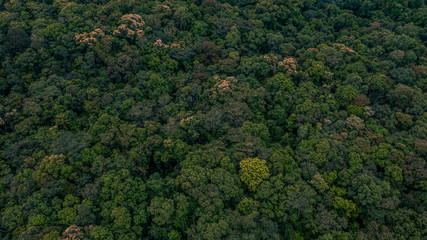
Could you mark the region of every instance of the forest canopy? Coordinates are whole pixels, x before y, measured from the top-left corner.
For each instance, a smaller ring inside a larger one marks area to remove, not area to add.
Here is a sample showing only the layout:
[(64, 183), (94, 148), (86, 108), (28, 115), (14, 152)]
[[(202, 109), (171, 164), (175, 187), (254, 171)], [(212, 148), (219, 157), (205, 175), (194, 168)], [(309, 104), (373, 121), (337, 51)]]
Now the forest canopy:
[(164, 239), (268, 239), (369, 240), (374, 239), (421, 240), (427, 236), (427, 47), (427, 7), (425, 0), (175, 0), (161, 1), (119, 0), (0, 0), (0, 239), (68, 240), (91, 239), (97, 240)]

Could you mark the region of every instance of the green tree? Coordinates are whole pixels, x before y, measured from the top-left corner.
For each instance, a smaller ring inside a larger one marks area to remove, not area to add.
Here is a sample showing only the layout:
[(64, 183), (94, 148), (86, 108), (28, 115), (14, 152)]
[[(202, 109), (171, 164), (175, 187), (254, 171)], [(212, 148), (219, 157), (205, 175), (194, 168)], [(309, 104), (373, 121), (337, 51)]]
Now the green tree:
[(245, 158), (247, 159), (243, 159), (240, 163), (240, 178), (246, 185), (250, 191), (255, 191), (256, 189), (263, 180), (267, 179), (270, 175), (267, 165), (265, 160), (261, 160), (257, 158)]

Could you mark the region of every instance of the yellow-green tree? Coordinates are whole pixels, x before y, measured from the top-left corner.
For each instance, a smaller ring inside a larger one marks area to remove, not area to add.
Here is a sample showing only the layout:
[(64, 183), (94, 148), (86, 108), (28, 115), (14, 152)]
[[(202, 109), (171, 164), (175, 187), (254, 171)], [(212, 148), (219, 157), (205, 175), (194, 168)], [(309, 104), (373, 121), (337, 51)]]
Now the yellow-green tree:
[(243, 183), (245, 183), (250, 191), (255, 191), (259, 184), (265, 179), (269, 178), (270, 174), (265, 160), (261, 160), (258, 158), (245, 158), (247, 159), (243, 159), (240, 163), (240, 178)]

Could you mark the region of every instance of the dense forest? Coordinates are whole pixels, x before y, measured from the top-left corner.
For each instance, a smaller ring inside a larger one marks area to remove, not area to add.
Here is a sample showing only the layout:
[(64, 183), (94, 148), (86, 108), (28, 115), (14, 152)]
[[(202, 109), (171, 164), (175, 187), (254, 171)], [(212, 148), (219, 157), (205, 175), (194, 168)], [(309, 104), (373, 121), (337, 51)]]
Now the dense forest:
[(366, 240), (385, 239), (410, 240), (427, 239), (427, 44), (427, 5), (425, 0), (173, 0), (166, 1), (130, 0), (0, 0), (0, 240), (45, 240), (220, 239)]

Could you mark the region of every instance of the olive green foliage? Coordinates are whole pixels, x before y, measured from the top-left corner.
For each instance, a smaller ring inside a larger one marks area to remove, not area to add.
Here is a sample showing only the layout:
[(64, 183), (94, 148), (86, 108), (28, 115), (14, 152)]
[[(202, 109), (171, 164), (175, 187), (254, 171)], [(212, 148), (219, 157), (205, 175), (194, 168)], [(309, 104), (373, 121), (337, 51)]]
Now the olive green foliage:
[(379, 239), (420, 240), (427, 237), (427, 25), (427, 6), (424, 0), (181, 0), (155, 1), (127, 0), (0, 0), (0, 240), (64, 240), (68, 239), (121, 240), (146, 239), (195, 240), (238, 239), (253, 240), (312, 239), (375, 240)]
[(257, 158), (248, 158), (241, 160), (239, 164), (240, 166), (240, 178), (242, 182), (246, 184), (246, 185), (250, 191), (255, 191), (258, 186), (264, 179), (268, 179), (269, 175), (269, 170), (266, 164), (266, 160), (261, 160)]

